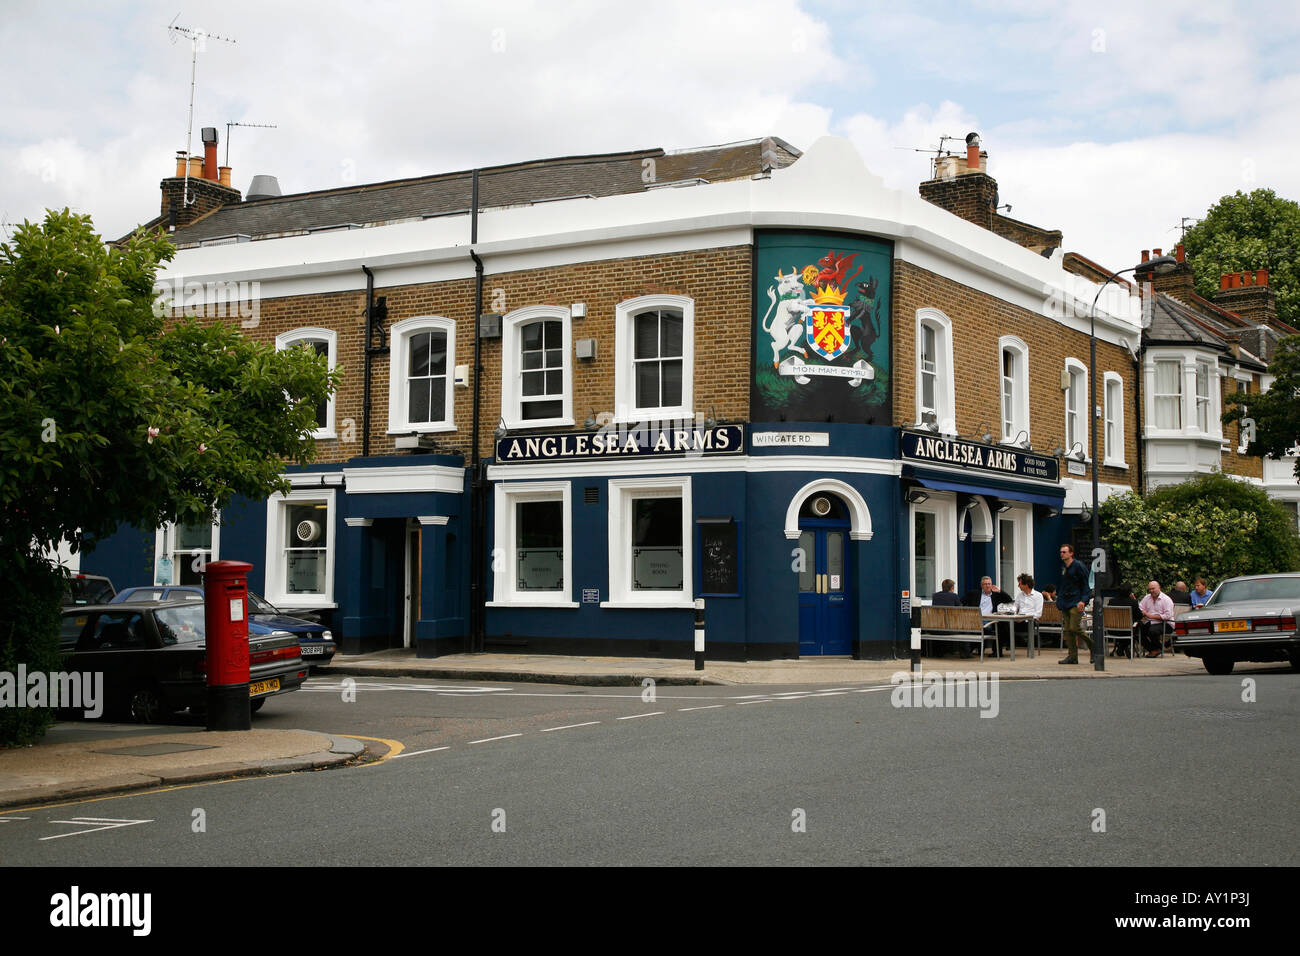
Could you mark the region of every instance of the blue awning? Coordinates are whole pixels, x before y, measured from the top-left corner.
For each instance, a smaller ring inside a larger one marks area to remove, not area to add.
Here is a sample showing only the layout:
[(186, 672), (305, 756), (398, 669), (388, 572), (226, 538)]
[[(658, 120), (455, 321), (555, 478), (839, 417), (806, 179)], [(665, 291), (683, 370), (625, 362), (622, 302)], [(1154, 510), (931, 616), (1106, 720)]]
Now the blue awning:
[(913, 480), (924, 487), (936, 490), (951, 491), (1034, 503), (1059, 509), (1065, 497), (1065, 489), (1057, 487), (1046, 487), (1032, 491), (993, 482), (977, 485), (917, 476), (913, 476)]

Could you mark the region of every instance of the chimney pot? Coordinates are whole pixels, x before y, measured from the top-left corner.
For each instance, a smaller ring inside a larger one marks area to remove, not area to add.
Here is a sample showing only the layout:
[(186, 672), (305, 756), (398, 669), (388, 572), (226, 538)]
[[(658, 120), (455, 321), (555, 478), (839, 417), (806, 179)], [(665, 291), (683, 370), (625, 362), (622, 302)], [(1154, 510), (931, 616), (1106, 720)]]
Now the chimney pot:
[(1155, 248), (1151, 251), (1153, 251), (1154, 257), (1159, 258), (1162, 254), (1162, 248)]
[(980, 151), (978, 138), (972, 143), (968, 143), (967, 152), (967, 170), (974, 172), (980, 171)]
[(1237, 273), (1233, 273), (1228, 276), (1230, 289), (1239, 288), (1241, 276)]
[(1176, 260), (1181, 263), (1185, 261), (1185, 246), (1180, 242), (1176, 247)]
[(1230, 276), (1227, 274), (1221, 274), (1220, 285), (1220, 291), (1230, 288)]
[(1141, 262), (1146, 263), (1150, 261), (1150, 250), (1142, 250), (1141, 255)]
[(202, 178), (203, 166), (203, 158), (191, 155), (188, 159), (188, 177), (194, 179)]
[(1261, 269), (1256, 271), (1257, 280), (1257, 284), (1263, 286), (1267, 286), (1269, 277), (1267, 269)]
[(176, 152), (176, 177), (180, 178), (185, 177), (187, 165), (187, 156), (185, 151), (181, 150)]
[(231, 187), (231, 167), (227, 166), (218, 167), (220, 185)]

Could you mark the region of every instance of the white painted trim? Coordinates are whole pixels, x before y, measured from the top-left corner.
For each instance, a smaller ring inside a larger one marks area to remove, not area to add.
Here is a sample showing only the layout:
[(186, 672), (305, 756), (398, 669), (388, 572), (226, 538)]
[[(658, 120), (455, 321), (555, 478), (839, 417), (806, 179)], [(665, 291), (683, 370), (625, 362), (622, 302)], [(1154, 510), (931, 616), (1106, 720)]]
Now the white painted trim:
[(1010, 581), (1000, 580), (997, 583), (1000, 589), (1014, 597), (1017, 575), (1026, 572), (1034, 575), (1033, 553), (1033, 505), (1029, 503), (1012, 504), (1006, 512), (998, 513), (995, 525), (997, 530), (995, 545), (995, 567), (1001, 576), (1001, 521), (1011, 521), (1015, 529), (1015, 535), (1012, 577)]
[(343, 473), (339, 471), (313, 471), (309, 472), (293, 472), (285, 475), (292, 487), (297, 488), (335, 488), (342, 487), (346, 480)]
[(917, 310), (915, 317), (915, 399), (916, 423), (921, 423), (923, 411), (932, 410), (923, 408), (921, 381), (922, 328), (927, 325), (935, 332), (936, 362), (935, 413), (940, 434), (956, 436), (954, 370), (952, 322), (942, 311), (932, 307), (924, 307)]
[[(694, 578), (693, 569), (694, 540), (692, 534), (694, 523), (691, 476), (615, 479), (609, 480), (607, 502), (608, 520), (609, 600), (601, 603), (601, 607), (640, 607), (644, 608), (693, 607)], [(632, 588), (631, 546), (631, 501), (636, 498), (661, 497), (670, 498), (679, 496), (681, 500), (682, 520), (682, 587), (680, 591), (637, 591)]]
[[(1060, 507), (1062, 512), (1078, 513), (1085, 504), (1091, 509), (1092, 495), (1092, 487), (1089, 479), (1065, 478), (1060, 482), (1067, 494)], [(1103, 501), (1112, 496), (1136, 490), (1129, 486), (1103, 482), (1098, 483), (1098, 500)]]
[[(623, 423), (656, 421), (693, 418), (694, 312), (694, 300), (685, 296), (665, 294), (653, 294), (622, 301), (615, 308), (615, 422)], [(638, 314), (655, 309), (680, 310), (682, 317), (682, 384), (681, 405), (668, 407), (640, 408), (635, 407), (635, 381), (633, 363), (634, 319)]]
[[(493, 607), (576, 607), (573, 597), (574, 585), (572, 571), (572, 483), (563, 482), (497, 483), (494, 489), (494, 504)], [(521, 502), (561, 500), (563, 529), (563, 584), (560, 590), (553, 592), (517, 591), (515, 576), (515, 505)]]
[[(327, 361), (329, 370), (334, 372), (337, 362), (337, 331), (319, 327), (303, 327), (277, 335), (275, 342), (277, 352), (302, 343), (312, 341), (324, 341), (327, 345)], [(331, 394), (326, 403), (326, 424), (312, 432), (312, 438), (319, 440), (336, 439), (335, 394)]]
[[(571, 348), (571, 315), (568, 307), (540, 305), (525, 307), (511, 311), (504, 316), (502, 326), (501, 391), (501, 415), (509, 430), (548, 427), (570, 426), (574, 424), (572, 406), (573, 393), (572, 374), (574, 360)], [(522, 418), (522, 370), (519, 359), (519, 331), (522, 326), (540, 320), (555, 320), (561, 323), (562, 376), (561, 415), (555, 418), (526, 420)]]
[(485, 607), (515, 609), (527, 608), (574, 609), (580, 607), (579, 602), (557, 602), (515, 601), (494, 601), (485, 601)]
[[(155, 530), (155, 542), (152, 578), (154, 586), (175, 586), (180, 584), (180, 569), (176, 560), (175, 541), (176, 523), (168, 522)], [(208, 558), (205, 564), (220, 560), (220, 515), (211, 525), (211, 547), (206, 551)], [(164, 555), (172, 561), (172, 580), (165, 585), (158, 580), (159, 558)], [(195, 552), (184, 552), (192, 556)]]
[(449, 516), (435, 515), (430, 516), (417, 516), (417, 519), (421, 525), (426, 526), (432, 525), (435, 526), (444, 526), (448, 524), (449, 520)]
[(403, 493), (408, 492), (437, 492), (453, 494), (463, 494), (464, 482), (464, 469), (451, 466), (431, 465), (415, 465), (411, 466), (385, 466), (369, 468), (343, 468), (347, 491), (351, 494)]
[[(1082, 449), (1085, 462), (1091, 462), (1092, 456), (1089, 443), (1091, 419), (1088, 413), (1090, 409), (1089, 371), (1087, 366), (1078, 359), (1071, 356), (1065, 358), (1064, 368), (1067, 373), (1076, 372), (1081, 375), (1081, 385), (1073, 399), (1080, 432), (1076, 440)], [(1070, 391), (1063, 391), (1063, 444), (1068, 459), (1075, 443), (1070, 441), (1068, 423), (1070, 407)]]
[[(454, 382), (456, 321), (442, 316), (425, 315), (405, 319), (393, 325), (389, 330), (391, 347), (389, 367), (389, 404), (387, 434), (430, 433), (455, 430)], [(409, 362), (411, 336), (430, 330), (446, 332), (447, 348), (444, 390), (444, 419), (424, 423), (411, 423), (408, 419), (408, 379), (406, 373)]]
[[(1123, 456), (1126, 439), (1124, 414), (1126, 409), (1124, 398), (1124, 383), (1121, 375), (1113, 371), (1106, 371), (1103, 375), (1103, 405), (1104, 413), (1102, 423), (1103, 453), (1104, 457), (1103, 462), (1104, 466), (1124, 469), (1128, 467)], [(1117, 440), (1116, 444), (1120, 453), (1118, 457), (1113, 454), (1112, 443), (1106, 440), (1106, 427), (1112, 411), (1117, 413), (1115, 419)], [(1118, 387), (1118, 399), (1116, 408), (1112, 410), (1110, 398), (1110, 386), (1114, 382)]]
[(873, 533), (872, 521), (869, 509), (863, 497), (855, 488), (840, 480), (829, 478), (821, 478), (806, 484), (793, 495), (787, 508), (784, 527), (784, 535), (789, 540), (797, 540), (800, 534), (799, 523), (799, 512), (805, 500), (814, 494), (825, 491), (841, 497), (848, 507), (851, 523), (850, 540), (871, 540)]
[(346, 526), (354, 528), (372, 527), (374, 518), (365, 518), (349, 517), (344, 519)]
[(644, 475), (694, 474), (739, 472), (753, 473), (808, 472), (820, 473), (833, 472), (899, 477), (903, 463), (895, 459), (856, 458), (845, 456), (793, 456), (775, 455), (749, 456), (728, 455), (685, 459), (680, 458), (598, 462), (562, 462), (525, 465), (521, 464), (488, 466), (487, 477), (493, 481), (563, 478), (593, 478)]
[[(974, 543), (988, 543), (994, 540), (994, 527), (991, 510), (985, 498), (979, 495), (973, 495), (970, 500), (973, 507), (967, 508), (967, 513), (972, 515), (970, 537)], [(959, 535), (959, 540), (965, 540), (966, 532), (959, 529), (965, 524), (963, 515), (958, 515)], [(976, 519), (978, 519), (979, 529), (976, 528)]]
[(908, 586), (914, 600), (928, 602), (934, 592), (923, 594), (916, 592), (915, 539), (915, 516), (918, 512), (935, 514), (935, 537), (936, 541), (934, 590), (938, 591), (944, 579), (957, 579), (957, 556), (956, 551), (957, 531), (956, 495), (952, 493), (929, 491), (930, 496), (925, 502), (908, 504), (906, 515), (908, 543)]
[[(265, 544), (265, 596), (268, 602), (283, 608), (315, 608), (334, 607), (334, 587), (337, 553), (335, 537), (336, 515), (336, 490), (332, 488), (316, 489), (295, 489), (284, 495), (277, 493), (266, 500), (267, 514)], [(284, 523), (283, 518), (286, 504), (290, 502), (306, 502), (323, 500), (327, 505), (325, 525), (326, 537), (326, 555), (325, 592), (318, 594), (289, 594), (284, 586), (287, 569), (283, 554)]]

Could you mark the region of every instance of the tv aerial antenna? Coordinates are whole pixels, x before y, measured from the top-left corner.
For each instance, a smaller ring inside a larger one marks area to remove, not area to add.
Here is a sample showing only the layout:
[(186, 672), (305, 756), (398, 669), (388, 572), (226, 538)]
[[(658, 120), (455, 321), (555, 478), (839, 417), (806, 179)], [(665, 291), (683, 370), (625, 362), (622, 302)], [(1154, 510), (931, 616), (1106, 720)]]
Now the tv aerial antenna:
[(229, 121), (225, 124), (227, 129), (226, 152), (226, 162), (223, 164), (229, 168), (229, 150), (232, 127), (259, 128), (278, 128), (278, 124), (249, 123), (234, 121)]
[[(173, 45), (182, 37), (189, 39), (192, 49), (191, 81), (186, 143), (186, 156), (188, 161), (192, 139), (192, 127), (197, 56), (198, 52), (206, 50), (206, 42), (210, 39), (234, 44), (236, 41), (232, 38), (213, 34), (201, 29), (185, 27), (176, 24), (179, 12), (167, 26), (169, 40)], [(188, 190), (189, 172), (189, 165), (187, 161), (184, 188), (184, 205), (190, 205), (195, 201)]]
[(937, 164), (939, 159), (946, 154), (952, 154), (945, 147), (946, 141), (961, 141), (964, 137), (956, 137), (944, 134), (940, 136), (938, 147), (933, 146), (920, 148), (912, 147), (896, 146), (895, 149), (905, 150), (922, 153), (933, 154), (931, 161), (932, 175), (937, 175)]

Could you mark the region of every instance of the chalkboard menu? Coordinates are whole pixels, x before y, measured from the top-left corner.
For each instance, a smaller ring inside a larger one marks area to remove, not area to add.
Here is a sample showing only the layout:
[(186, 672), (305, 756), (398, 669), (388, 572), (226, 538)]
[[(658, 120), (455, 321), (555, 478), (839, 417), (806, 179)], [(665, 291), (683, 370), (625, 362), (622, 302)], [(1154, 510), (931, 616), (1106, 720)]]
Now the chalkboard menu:
[(701, 557), (701, 594), (728, 595), (739, 595), (739, 565), (738, 526), (733, 522), (700, 525)]

